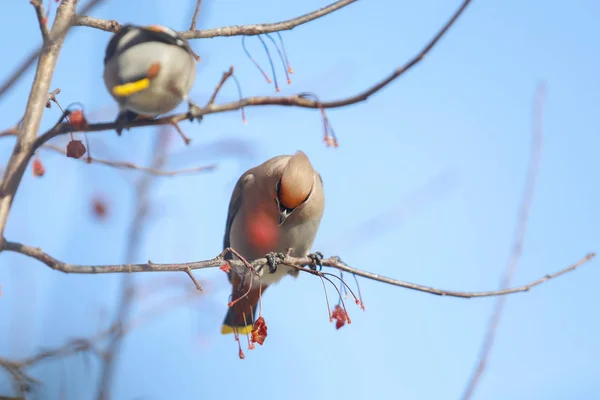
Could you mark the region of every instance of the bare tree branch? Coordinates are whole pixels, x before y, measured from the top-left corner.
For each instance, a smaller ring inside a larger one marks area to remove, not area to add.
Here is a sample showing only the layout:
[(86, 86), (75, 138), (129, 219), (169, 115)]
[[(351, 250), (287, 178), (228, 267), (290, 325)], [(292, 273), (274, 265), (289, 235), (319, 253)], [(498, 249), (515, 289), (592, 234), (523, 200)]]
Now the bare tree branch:
[(202, 1), (203, 0), (197, 0), (194, 13), (192, 19), (190, 27), (190, 30), (195, 30), (196, 28), (197, 20), (199, 13)]
[(74, 26), (84, 26), (93, 28), (101, 30), (108, 32), (116, 33), (120, 30), (121, 26), (118, 21), (114, 20), (106, 20), (88, 16), (80, 15), (75, 18)]
[(264, 96), (251, 97), (232, 102), (220, 104), (207, 104), (204, 108), (194, 107), (191, 112), (171, 115), (151, 120), (143, 120), (126, 123), (111, 122), (90, 124), (83, 129), (69, 124), (59, 124), (39, 137), (34, 146), (34, 150), (57, 135), (71, 132), (80, 131), (92, 132), (99, 131), (172, 124), (193, 117), (199, 119), (205, 115), (237, 110), (243, 107), (271, 105), (284, 106), (293, 106), (307, 108), (334, 108), (346, 106), (364, 101), (402, 75), (421, 61), (428, 52), (432, 49), (455, 22), (472, 0), (465, 0), (459, 8), (427, 45), (414, 57), (403, 66), (395, 70), (386, 78), (360, 93), (349, 97), (331, 101), (323, 102), (296, 95), (286, 97)]
[[(222, 257), (231, 250), (227, 248), (218, 256), (210, 260), (199, 261), (184, 263), (177, 263), (159, 264), (150, 262), (143, 264), (99, 265), (77, 265), (65, 263), (54, 258), (38, 248), (32, 247), (15, 242), (5, 241), (4, 250), (16, 252), (37, 259), (52, 269), (66, 273), (96, 274), (107, 273), (156, 272), (186, 272), (192, 270), (220, 267), (227, 265), (236, 268), (245, 268), (245, 264), (238, 260), (226, 260)], [(338, 257), (330, 257), (322, 260), (322, 265), (360, 276), (372, 280), (396, 286), (436, 295), (462, 298), (483, 297), (489, 297), (527, 291), (533, 287), (571, 271), (586, 263), (595, 257), (595, 253), (589, 253), (579, 261), (565, 268), (524, 285), (512, 288), (492, 291), (471, 292), (467, 291), (453, 291), (435, 288), (403, 281), (354, 268), (346, 264)], [(295, 267), (300, 267), (313, 264), (314, 260), (308, 257), (293, 257), (287, 256), (279, 263)], [(254, 269), (267, 264), (266, 257), (249, 262)], [(302, 271), (311, 271), (307, 269), (301, 268)]]
[(184, 38), (188, 39), (207, 38), (235, 36), (245, 35), (249, 36), (281, 31), (290, 30), (298, 26), (320, 18), (353, 3), (358, 0), (340, 0), (325, 7), (292, 19), (275, 23), (268, 23), (237, 26), (232, 26), (202, 30), (195, 30), (191, 29), (187, 31), (180, 32)]
[[(522, 199), (520, 207), (512, 252), (500, 286), (501, 290), (507, 288), (510, 284), (522, 252), (526, 232), (529, 213), (533, 199), (540, 162), (543, 136), (542, 123), (542, 113), (543, 97), (545, 93), (545, 87), (540, 85), (536, 93), (533, 113), (532, 146), (528, 170)], [(470, 399), (485, 369), (494, 342), (497, 329), (504, 306), (505, 297), (498, 297), (481, 349), (477, 364), (463, 394), (462, 399), (466, 400)]]
[[(188, 39), (193, 39), (223, 37), (247, 35), (256, 35), (280, 31), (290, 30), (298, 26), (322, 17), (355, 2), (356, 0), (340, 0), (325, 7), (292, 19), (275, 23), (268, 23), (237, 26), (231, 26), (201, 30), (195, 30), (195, 15), (190, 29), (186, 31), (181, 31), (182, 36)], [(118, 32), (120, 25), (117, 21), (111, 20), (105, 20), (87, 16), (79, 16), (76, 20), (75, 25), (80, 26), (85, 26), (94, 28), (109, 32)], [(196, 14), (199, 10), (200, 0), (197, 5)]]

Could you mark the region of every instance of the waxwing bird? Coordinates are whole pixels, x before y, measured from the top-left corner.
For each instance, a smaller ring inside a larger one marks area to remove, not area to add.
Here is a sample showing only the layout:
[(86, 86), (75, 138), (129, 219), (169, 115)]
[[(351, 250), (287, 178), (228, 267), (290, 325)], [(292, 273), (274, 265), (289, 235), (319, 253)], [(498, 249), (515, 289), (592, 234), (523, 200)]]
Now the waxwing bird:
[[(119, 105), (119, 113), (116, 122), (131, 121), (142, 118), (153, 118), (172, 110), (185, 100), (191, 105), (188, 95), (195, 80), (197, 59), (188, 42), (175, 31), (167, 27), (157, 25), (147, 26), (138, 26), (129, 24), (123, 26), (110, 40), (105, 51), (103, 77), (106, 88)], [(116, 132), (120, 135), (120, 129)]]
[[(251, 260), (264, 257), (269, 253), (286, 253), (291, 248), (290, 255), (296, 257), (307, 256), (317, 233), (324, 210), (324, 198), (322, 177), (314, 170), (308, 157), (301, 150), (292, 155), (276, 156), (245, 172), (236, 183), (230, 201), (223, 244), (224, 248), (231, 247), (247, 260)], [(250, 333), (254, 322), (257, 317), (257, 305), (261, 295), (268, 286), (279, 281), (286, 275), (298, 276), (299, 271), (292, 267), (281, 265), (275, 268), (263, 268), (259, 271), (260, 277), (247, 273), (243, 277), (232, 268), (227, 276), (232, 286), (232, 303), (224, 319), (221, 334), (227, 334), (236, 331), (240, 334)], [(228, 254), (229, 259), (234, 257)]]

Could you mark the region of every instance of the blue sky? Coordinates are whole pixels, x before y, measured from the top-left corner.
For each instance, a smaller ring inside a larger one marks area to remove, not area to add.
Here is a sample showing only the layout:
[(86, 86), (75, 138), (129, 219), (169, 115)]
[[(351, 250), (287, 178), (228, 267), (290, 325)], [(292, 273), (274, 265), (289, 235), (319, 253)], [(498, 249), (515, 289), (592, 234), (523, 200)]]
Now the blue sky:
[[(218, 162), (218, 169), (212, 173), (155, 180), (152, 214), (136, 261), (166, 262), (206, 259), (220, 253), (229, 196), (237, 177), (246, 169), (276, 155), (305, 150), (325, 181), (326, 209), (314, 248), (328, 255), (340, 255), (349, 265), (416, 283), (453, 290), (486, 290), (496, 288), (507, 261), (530, 151), (533, 97), (539, 81), (547, 82), (542, 162), (523, 254), (513, 282), (519, 285), (564, 267), (599, 247), (599, 147), (600, 58), (596, 52), (600, 4), (593, 1), (552, 2), (476, 1), (421, 64), (365, 103), (327, 112), (341, 144), (337, 150), (323, 146), (319, 111), (271, 107), (247, 109), (248, 124), (243, 125), (238, 112), (207, 116), (201, 124), (181, 124), (193, 141), (190, 149), (174, 139), (169, 169)], [(218, 334), (230, 291), (223, 273), (217, 270), (197, 272), (207, 291), (189, 307), (181, 307), (133, 331), (125, 340), (114, 385), (114, 398), (237, 398), (257, 395), (264, 399), (345, 398), (350, 399), (400, 397), (405, 399), (458, 398), (471, 371), (495, 300), (444, 298), (361, 280), (366, 312), (349, 303), (352, 324), (337, 331), (327, 318), (321, 282), (307, 275), (283, 281), (265, 295), (262, 310), (270, 331), (265, 344), (239, 360), (233, 337)], [(582, 269), (507, 300), (495, 347), (475, 399), (544, 399), (589, 398), (599, 391), (600, 324), (596, 320), (595, 283), (600, 277), (597, 260)], [(351, 95), (377, 81), (418, 52), (458, 6), (459, 1), (361, 1), (327, 17), (282, 34), (294, 72), (292, 85), (282, 85), (282, 96), (311, 90), (325, 100)], [(5, 237), (40, 247), (63, 261), (87, 264), (121, 263), (124, 256), (127, 227), (133, 215), (133, 182), (141, 175), (83, 163), (42, 151), (47, 173), (41, 180), (26, 172), (10, 216)], [(64, 275), (17, 254), (0, 255), (0, 355), (13, 358), (25, 357), (43, 346), (58, 346), (69, 338), (89, 335), (108, 325), (118, 293), (119, 276)], [(113, 120), (117, 109), (102, 83), (102, 57), (110, 34), (87, 28), (74, 28), (64, 47), (51, 87), (61, 87), (60, 103), (83, 102), (90, 121)], [(234, 64), (245, 95), (275, 94), (244, 54), (239, 37), (192, 41), (193, 48), (203, 57), (191, 97), (205, 103), (224, 70)], [(204, 1), (199, 28), (277, 21), (291, 18), (326, 5), (327, 1)], [(156, 23), (187, 30), (195, 2), (188, 0), (121, 2), (112, 0), (92, 12), (94, 16), (139, 24)], [(41, 41), (33, 9), (26, 1), (6, 3), (0, 16), (5, 55), (0, 74), (4, 76)], [(89, 134), (94, 156), (147, 164), (155, 128), (128, 131), (118, 138), (113, 131)], [(96, 382), (85, 374), (81, 357), (42, 365), (33, 372), (47, 383), (45, 398), (57, 398), (61, 373), (68, 370), (67, 398), (87, 399)], [(0, 102), (0, 116), (7, 128), (24, 112), (33, 69)], [(99, 193), (109, 201), (109, 219), (100, 223), (90, 215), (90, 200)], [(137, 274), (136, 283), (148, 287), (173, 278), (190, 287), (185, 275)], [(172, 285), (169, 290), (139, 300), (137, 314), (182, 291)], [(246, 40), (254, 55), (266, 66), (258, 39)], [(48, 128), (59, 116), (55, 108), (46, 111), (41, 127)], [(229, 101), (238, 95), (230, 82), (217, 101)], [(13, 141), (0, 141), (0, 156), (7, 161)], [(8, 378), (0, 375), (0, 388), (8, 388)], [(53, 142), (65, 145), (66, 136)]]

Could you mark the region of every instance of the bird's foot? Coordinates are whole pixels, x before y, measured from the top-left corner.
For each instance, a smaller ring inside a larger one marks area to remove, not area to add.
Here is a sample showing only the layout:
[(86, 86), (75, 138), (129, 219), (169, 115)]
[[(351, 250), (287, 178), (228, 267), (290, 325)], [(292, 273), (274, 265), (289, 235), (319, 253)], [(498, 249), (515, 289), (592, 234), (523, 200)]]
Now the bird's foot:
[(190, 99), (187, 99), (188, 105), (188, 119), (191, 123), (192, 122), (196, 119), (199, 123), (201, 121), (203, 117), (201, 116), (196, 116), (201, 109), (201, 107), (199, 106), (194, 102)]
[[(122, 110), (118, 115), (115, 121), (116, 124), (126, 123), (131, 122), (136, 120), (140, 116), (136, 113), (128, 110)], [(117, 135), (120, 136), (122, 132), (123, 128), (116, 128)], [(130, 128), (125, 128), (128, 129)]]
[(309, 267), (311, 270), (316, 271), (318, 265), (319, 267), (319, 271), (323, 270), (322, 269), (322, 261), (324, 257), (322, 253), (317, 251), (318, 252), (308, 254), (307, 257), (309, 257), (312, 261), (311, 265)]
[(278, 253), (270, 252), (266, 255), (267, 263), (267, 264), (269, 268), (269, 273), (272, 274), (276, 272), (278, 264), (284, 261), (286, 256), (282, 253)]

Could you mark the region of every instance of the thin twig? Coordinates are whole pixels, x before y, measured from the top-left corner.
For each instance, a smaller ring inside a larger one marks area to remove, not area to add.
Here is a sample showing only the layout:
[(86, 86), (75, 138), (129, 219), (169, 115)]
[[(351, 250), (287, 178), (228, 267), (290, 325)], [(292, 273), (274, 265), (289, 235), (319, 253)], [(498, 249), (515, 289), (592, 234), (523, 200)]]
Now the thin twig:
[(275, 23), (268, 23), (239, 26), (232, 26), (202, 30), (190, 30), (180, 32), (183, 37), (187, 39), (208, 38), (234, 36), (246, 35), (247, 36), (281, 31), (290, 30), (298, 26), (320, 18), (353, 3), (358, 0), (340, 0), (322, 8), (295, 18)]
[(203, 291), (201, 286), (197, 281), (190, 270), (187, 270), (185, 271), (189, 278), (191, 279), (195, 286), (198, 291)]
[(217, 96), (225, 82), (233, 75), (234, 71), (234, 66), (232, 65), (229, 69), (228, 71), (224, 72), (221, 79), (217, 85), (213, 93), (206, 106), (209, 106), (213, 104)]
[(24, 395), (31, 390), (31, 386), (40, 383), (27, 373), (18, 363), (11, 360), (2, 358), (0, 356), (0, 366), (11, 375), (14, 391), (19, 395), (24, 397), (16, 397), (19, 399), (25, 399)]
[(198, 17), (202, 1), (203, 0), (197, 0), (194, 13), (192, 19), (190, 27), (190, 30), (195, 30), (196, 28), (197, 19)]
[(20, 132), (20, 130), (19, 126), (20, 126), (22, 122), (22, 117), (21, 120), (18, 122), (13, 126), (0, 132), (0, 138), (5, 137), (14, 136), (18, 136)]
[(48, 94), (48, 100), (46, 104), (46, 108), (51, 108), (52, 106), (52, 102), (54, 102), (60, 108), (63, 113), (64, 111), (58, 102), (57, 98), (56, 97), (61, 91), (60, 87), (53, 90), (53, 91)]
[[(100, 164), (120, 169), (127, 169), (136, 170), (151, 175), (162, 177), (169, 177), (207, 172), (212, 171), (218, 166), (216, 164), (212, 164), (176, 170), (165, 170), (149, 167), (139, 165), (129, 162), (105, 160), (106, 159), (92, 158), (90, 162), (85, 158), (80, 158), (79, 160), (87, 163)], [(50, 144), (46, 144), (42, 147), (62, 154), (66, 154), (66, 150), (58, 146)]]
[[(540, 84), (536, 93), (533, 114), (532, 141), (532, 147), (523, 195), (520, 207), (512, 252), (499, 289), (506, 289), (510, 284), (522, 252), (529, 214), (535, 190), (536, 182), (539, 170), (543, 137), (542, 118), (543, 97), (545, 93), (545, 87)], [(499, 297), (496, 301), (495, 307), (484, 338), (476, 366), (470, 378), (462, 398), (464, 400), (470, 399), (478, 384), (485, 369), (495, 338), (505, 301), (505, 297)]]
[(114, 20), (106, 20), (88, 16), (82, 15), (78, 15), (75, 19), (74, 26), (82, 26), (89, 27), (112, 33), (117, 33), (121, 29), (121, 25), (118, 21)]
[(41, 0), (30, 0), (30, 4), (34, 7), (37, 17), (39, 23), (40, 29), (44, 43), (48, 39), (49, 35), (49, 30), (47, 25), (48, 21), (47, 15)]
[[(184, 263), (175, 263), (159, 264), (155, 263), (108, 265), (78, 265), (65, 263), (54, 258), (38, 248), (32, 247), (15, 242), (5, 241), (4, 250), (16, 252), (34, 258), (55, 270), (66, 273), (93, 274), (141, 272), (184, 272), (191, 270), (203, 269), (220, 267), (228, 264), (233, 268), (244, 268), (248, 266), (242, 261), (233, 259), (225, 260), (221, 255), (210, 260), (199, 261)], [(412, 283), (384, 276), (348, 266), (338, 257), (323, 258), (322, 263), (323, 267), (330, 267), (365, 278), (387, 284), (436, 295), (462, 298), (485, 297), (490, 297), (528, 291), (535, 286), (569, 272), (586, 263), (595, 257), (595, 253), (590, 253), (577, 262), (552, 274), (546, 275), (536, 280), (524, 285), (507, 289), (475, 292), (471, 291), (451, 291)], [(309, 257), (294, 257), (286, 256), (282, 263), (290, 265), (303, 266), (310, 265), (315, 261)], [(267, 264), (267, 258), (262, 258), (249, 262), (253, 269)]]

